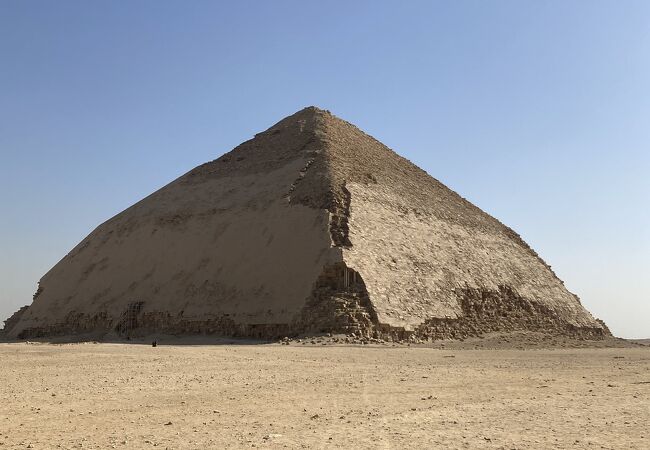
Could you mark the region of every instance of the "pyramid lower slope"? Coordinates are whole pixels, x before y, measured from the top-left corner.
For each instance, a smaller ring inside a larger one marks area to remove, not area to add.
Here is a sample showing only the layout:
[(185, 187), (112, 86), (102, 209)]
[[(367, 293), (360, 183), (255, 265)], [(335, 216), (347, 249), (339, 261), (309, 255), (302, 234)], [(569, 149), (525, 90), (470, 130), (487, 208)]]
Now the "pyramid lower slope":
[(491, 331), (529, 329), (600, 337), (609, 333), (602, 323), (594, 319), (540, 258), (512, 231), (377, 141), (350, 124), (316, 108), (308, 108), (292, 115), (216, 160), (201, 165), (98, 227), (43, 277), (32, 305), (13, 321), (8, 334), (21, 337), (90, 332), (95, 333), (142, 334), (150, 332), (181, 333), (210, 333), (234, 336), (275, 337), (296, 333), (343, 332), (384, 335), (399, 339), (416, 335), (433, 338), (458, 337)]

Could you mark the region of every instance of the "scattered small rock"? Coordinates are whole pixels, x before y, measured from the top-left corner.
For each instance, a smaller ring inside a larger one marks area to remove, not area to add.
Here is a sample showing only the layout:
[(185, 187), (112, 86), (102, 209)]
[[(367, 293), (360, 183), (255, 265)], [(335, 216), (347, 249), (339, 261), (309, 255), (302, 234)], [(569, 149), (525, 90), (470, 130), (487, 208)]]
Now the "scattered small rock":
[(268, 440), (276, 438), (282, 437), (282, 434), (279, 434), (271, 433), (266, 435), (262, 438), (265, 440)]

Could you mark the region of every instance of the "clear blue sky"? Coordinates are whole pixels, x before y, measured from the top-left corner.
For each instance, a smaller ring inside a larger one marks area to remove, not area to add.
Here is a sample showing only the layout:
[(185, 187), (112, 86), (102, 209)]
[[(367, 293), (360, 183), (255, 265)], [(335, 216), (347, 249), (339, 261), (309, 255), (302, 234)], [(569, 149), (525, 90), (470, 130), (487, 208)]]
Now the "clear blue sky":
[(195, 166), (215, 158), (280, 119), (307, 105), (318, 105), (361, 127), (521, 234), (532, 245), (595, 315), (604, 319), (618, 336), (650, 338), (650, 1), (337, 1), (319, 2), (291, 1), (0, 1), (0, 321), (31, 299), (37, 280), (95, 226)]

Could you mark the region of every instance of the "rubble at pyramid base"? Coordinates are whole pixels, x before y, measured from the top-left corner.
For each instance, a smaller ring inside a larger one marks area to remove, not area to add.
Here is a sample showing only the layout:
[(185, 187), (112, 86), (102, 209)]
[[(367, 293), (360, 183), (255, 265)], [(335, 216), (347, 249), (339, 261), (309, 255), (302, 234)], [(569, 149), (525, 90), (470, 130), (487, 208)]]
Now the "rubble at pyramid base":
[(332, 282), (333, 278), (322, 276), (316, 284), (312, 295), (299, 315), (289, 323), (237, 323), (227, 315), (197, 318), (161, 311), (142, 312), (142, 302), (131, 303), (118, 319), (113, 319), (106, 313), (99, 313), (92, 316), (81, 313), (70, 312), (63, 323), (23, 330), (17, 337), (22, 339), (85, 334), (92, 333), (95, 338), (107, 335), (123, 338), (141, 337), (153, 334), (182, 335), (208, 335), (218, 337), (226, 337), (277, 340), (289, 337), (321, 335), (344, 335), (357, 338), (370, 338), (393, 342), (414, 342), (456, 339), (461, 340), (494, 332), (510, 333), (529, 331), (580, 339), (598, 340), (612, 337), (604, 322), (598, 321), (602, 327), (579, 327), (565, 321), (553, 311), (542, 304), (523, 298), (505, 285), (495, 291), (469, 288), (456, 290), (464, 315), (457, 318), (430, 318), (411, 330), (380, 323), (362, 283), (351, 283), (346, 289)]

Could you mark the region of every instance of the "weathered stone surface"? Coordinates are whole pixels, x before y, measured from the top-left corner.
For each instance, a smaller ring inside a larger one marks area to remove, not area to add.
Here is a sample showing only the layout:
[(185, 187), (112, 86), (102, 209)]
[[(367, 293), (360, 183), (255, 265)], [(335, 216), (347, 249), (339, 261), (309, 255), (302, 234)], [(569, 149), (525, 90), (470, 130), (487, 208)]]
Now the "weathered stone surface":
[(10, 330), (12, 330), (19, 321), (22, 316), (25, 312), (29, 306), (23, 306), (11, 316), (6, 320), (4, 321), (4, 325), (3, 329), (0, 329), (0, 334), (8, 334)]
[(214, 161), (199, 166), (98, 227), (43, 277), (33, 304), (7, 329), (10, 335), (21, 337), (76, 333), (106, 332), (130, 335), (157, 332), (184, 334), (196, 333), (275, 338), (299, 334), (338, 332), (385, 339), (430, 339), (471, 336), (491, 331), (530, 330), (597, 337), (610, 334), (605, 326), (590, 315), (537, 254), (517, 234), (357, 128), (317, 108), (307, 108), (282, 121)]

